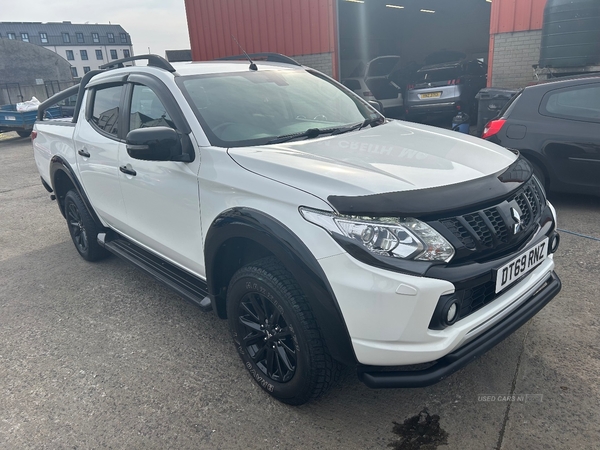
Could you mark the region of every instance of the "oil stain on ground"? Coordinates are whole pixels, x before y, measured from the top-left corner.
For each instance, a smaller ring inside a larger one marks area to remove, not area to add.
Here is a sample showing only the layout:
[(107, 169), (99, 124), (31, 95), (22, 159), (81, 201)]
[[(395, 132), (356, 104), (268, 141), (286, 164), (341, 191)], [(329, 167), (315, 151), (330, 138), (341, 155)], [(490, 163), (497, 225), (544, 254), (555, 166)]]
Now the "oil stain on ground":
[(440, 417), (437, 415), (430, 415), (427, 409), (423, 409), (418, 415), (408, 418), (401, 424), (394, 421), (393, 433), (399, 435), (400, 439), (388, 445), (395, 450), (435, 450), (441, 445), (447, 445), (448, 433), (440, 427), (439, 421)]

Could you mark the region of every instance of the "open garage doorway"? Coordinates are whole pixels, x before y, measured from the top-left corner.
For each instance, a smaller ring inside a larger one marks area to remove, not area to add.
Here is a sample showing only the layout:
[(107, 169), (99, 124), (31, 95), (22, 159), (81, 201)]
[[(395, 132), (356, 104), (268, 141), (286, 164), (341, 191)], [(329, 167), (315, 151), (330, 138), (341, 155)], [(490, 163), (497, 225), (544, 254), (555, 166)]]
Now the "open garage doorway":
[[(387, 115), (402, 116), (405, 111), (403, 104), (407, 95), (406, 88), (420, 79), (426, 80), (429, 75), (416, 72), (425, 66), (458, 61), (476, 61), (487, 64), (489, 44), (491, 2), (481, 0), (338, 0), (339, 63), (341, 80), (344, 84), (367, 100), (377, 99), (383, 103)], [(448, 79), (448, 83), (456, 83), (456, 77)], [(485, 73), (481, 78), (485, 84)]]

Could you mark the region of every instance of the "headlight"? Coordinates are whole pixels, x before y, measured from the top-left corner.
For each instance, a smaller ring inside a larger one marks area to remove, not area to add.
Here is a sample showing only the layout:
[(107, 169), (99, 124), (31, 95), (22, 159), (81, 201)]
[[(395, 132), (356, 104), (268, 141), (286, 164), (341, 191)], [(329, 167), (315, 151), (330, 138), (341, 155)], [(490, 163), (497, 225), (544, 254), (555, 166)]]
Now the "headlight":
[(374, 253), (397, 258), (427, 261), (435, 261), (450, 262), (455, 252), (451, 244), (435, 230), (425, 223), (413, 218), (398, 219), (394, 218), (371, 218), (348, 216), (341, 216), (326, 212), (305, 208), (300, 208), (300, 212), (306, 220), (324, 229), (333, 235), (340, 235), (351, 239), (366, 249)]

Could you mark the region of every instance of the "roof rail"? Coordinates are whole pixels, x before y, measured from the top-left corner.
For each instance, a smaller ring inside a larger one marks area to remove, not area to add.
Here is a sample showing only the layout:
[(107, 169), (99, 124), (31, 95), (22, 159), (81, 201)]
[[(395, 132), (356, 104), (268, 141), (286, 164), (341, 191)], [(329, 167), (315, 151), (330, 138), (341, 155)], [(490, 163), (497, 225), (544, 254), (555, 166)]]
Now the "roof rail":
[[(265, 52), (260, 53), (254, 53), (247, 55), (254, 61), (263, 61), (284, 63), (298, 66), (302, 66), (297, 61), (288, 56), (279, 53)], [(216, 59), (218, 60), (247, 60), (247, 56), (243, 54), (241, 55), (229, 56)]]
[(112, 61), (99, 67), (102, 69), (120, 68), (124, 67), (124, 63), (127, 62), (141, 60), (148, 60), (148, 66), (156, 67), (164, 69), (170, 72), (176, 72), (176, 70), (167, 60), (162, 57), (158, 55), (150, 54), (145, 55), (140, 55), (128, 57), (113, 61)]

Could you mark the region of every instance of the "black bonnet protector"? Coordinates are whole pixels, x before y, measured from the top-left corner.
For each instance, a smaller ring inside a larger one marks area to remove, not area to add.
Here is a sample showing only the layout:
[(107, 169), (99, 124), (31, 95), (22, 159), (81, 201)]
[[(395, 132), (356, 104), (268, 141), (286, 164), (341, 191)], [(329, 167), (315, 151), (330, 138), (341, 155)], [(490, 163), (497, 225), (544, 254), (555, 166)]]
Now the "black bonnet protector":
[(473, 210), (501, 200), (517, 189), (531, 178), (533, 171), (530, 165), (523, 157), (519, 157), (514, 163), (501, 172), (465, 182), (432, 188), (358, 196), (329, 196), (327, 201), (341, 214), (346, 215), (376, 217), (410, 217), (417, 218), (442, 216), (450, 212), (461, 210)]

